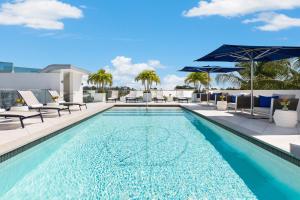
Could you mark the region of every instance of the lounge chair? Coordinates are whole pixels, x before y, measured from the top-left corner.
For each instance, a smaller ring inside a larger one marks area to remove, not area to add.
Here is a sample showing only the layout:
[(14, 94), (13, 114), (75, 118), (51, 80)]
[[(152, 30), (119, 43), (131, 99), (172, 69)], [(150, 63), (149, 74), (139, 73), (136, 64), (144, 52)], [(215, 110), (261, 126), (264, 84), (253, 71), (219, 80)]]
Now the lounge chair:
[(66, 107), (75, 106), (73, 105), (79, 106), (80, 111), (81, 109), (82, 108), (80, 107), (85, 106), (86, 110), (87, 108), (87, 107), (86, 103), (72, 102), (67, 102), (62, 99), (56, 90), (48, 90), (48, 91), (52, 98), (53, 100), (56, 96), (58, 99), (54, 100), (58, 103), (60, 104), (58, 105), (68, 106)]
[(241, 110), (242, 111), (246, 109), (250, 109), (251, 107), (251, 96), (247, 94), (238, 94), (236, 95), (227, 95), (227, 106), (228, 112), (231, 108), (232, 109), (236, 112), (237, 110)]
[(114, 90), (111, 91), (111, 95), (108, 99), (107, 97), (107, 101), (112, 101), (116, 102), (118, 98), (119, 92), (120, 91)]
[(221, 98), (222, 94), (223, 93), (209, 93), (208, 97), (209, 95), (209, 102), (213, 103), (215, 106), (216, 104), (218, 103), (216, 102), (221, 100), (220, 96)]
[(131, 102), (135, 102), (136, 104), (138, 100), (137, 95), (137, 91), (130, 91), (130, 93), (129, 94), (125, 96), (126, 103)]
[(281, 101), (284, 99), (288, 100), (290, 103), (288, 107), (289, 111), (290, 110), (296, 111), (298, 106), (299, 99), (295, 98), (297, 96), (293, 95), (278, 94), (274, 94), (271, 96), (262, 96), (254, 97), (254, 113), (267, 116), (270, 122), (274, 121), (273, 120), (273, 116), (276, 109), (282, 109)]
[(0, 117), (4, 117), (5, 119), (1, 119), (0, 122), (8, 122), (12, 120), (6, 118), (18, 118), (20, 121), (22, 128), (26, 127), (24, 125), (24, 124), (23, 120), (26, 119), (36, 117), (40, 117), (41, 121), (44, 122), (42, 114), (39, 112), (20, 111), (2, 111), (1, 109), (0, 116)]
[(184, 91), (180, 90), (176, 90), (176, 96), (177, 97), (173, 98), (179, 102), (184, 102), (188, 103), (189, 99), (189, 98), (184, 96)]
[(64, 106), (60, 105), (54, 106), (45, 106), (38, 101), (38, 100), (32, 92), (33, 91), (18, 91), (19, 95), (21, 96), (25, 103), (28, 107), (29, 109), (33, 109), (39, 111), (37, 112), (41, 112), (41, 110), (55, 110), (57, 111), (59, 116), (61, 116), (60, 112), (65, 110), (69, 112), (70, 115), (71, 113), (69, 107)]
[(160, 101), (165, 102), (166, 102), (166, 99), (163, 95), (163, 91), (156, 91), (156, 94), (153, 99), (156, 103)]

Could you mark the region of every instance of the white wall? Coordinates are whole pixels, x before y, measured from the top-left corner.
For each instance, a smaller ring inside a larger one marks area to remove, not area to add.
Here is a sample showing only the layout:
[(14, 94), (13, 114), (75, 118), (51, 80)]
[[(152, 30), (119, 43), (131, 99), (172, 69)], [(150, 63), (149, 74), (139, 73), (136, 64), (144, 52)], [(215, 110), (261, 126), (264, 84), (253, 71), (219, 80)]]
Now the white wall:
[(52, 89), (57, 90), (59, 93), (62, 89), (61, 84), (62, 77), (60, 73), (0, 73), (0, 89), (12, 89), (17, 90), (38, 89)]
[(83, 100), (83, 93), (82, 78), (82, 74), (81, 74), (74, 72), (70, 72), (70, 102), (82, 102)]

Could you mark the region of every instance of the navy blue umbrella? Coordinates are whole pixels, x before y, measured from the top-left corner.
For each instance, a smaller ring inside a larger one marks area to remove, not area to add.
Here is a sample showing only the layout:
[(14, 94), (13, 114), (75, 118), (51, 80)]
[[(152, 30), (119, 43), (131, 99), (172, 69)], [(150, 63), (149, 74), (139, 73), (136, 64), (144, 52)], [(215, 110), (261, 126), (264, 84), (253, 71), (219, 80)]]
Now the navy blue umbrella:
[(275, 46), (256, 46), (234, 45), (222, 45), (222, 46), (210, 53), (203, 57), (194, 61), (210, 61), (233, 62), (251, 62), (251, 113), (253, 116), (253, 101), (254, 103), (253, 94), (253, 86), (254, 66), (254, 62), (265, 62), (291, 58), (296, 57), (300, 57), (300, 47)]
[(199, 72), (216, 73), (226, 73), (233, 72), (245, 69), (241, 67), (228, 67), (214, 66), (210, 66), (196, 67), (188, 66), (178, 71), (189, 72)]

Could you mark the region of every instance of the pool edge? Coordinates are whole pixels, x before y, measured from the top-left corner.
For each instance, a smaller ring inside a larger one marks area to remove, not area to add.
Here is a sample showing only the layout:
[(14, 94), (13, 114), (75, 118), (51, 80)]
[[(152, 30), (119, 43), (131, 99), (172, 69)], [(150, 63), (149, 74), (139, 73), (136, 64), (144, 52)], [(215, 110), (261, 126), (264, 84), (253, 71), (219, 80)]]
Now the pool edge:
[(261, 148), (291, 163), (298, 167), (300, 167), (300, 159), (299, 159), (293, 155), (277, 147), (258, 139), (251, 136), (246, 135), (246, 134), (236, 130), (219, 122), (208, 117), (195, 111), (180, 105), (181, 108), (188, 111), (193, 113), (198, 116), (228, 131), (243, 139), (244, 139)]

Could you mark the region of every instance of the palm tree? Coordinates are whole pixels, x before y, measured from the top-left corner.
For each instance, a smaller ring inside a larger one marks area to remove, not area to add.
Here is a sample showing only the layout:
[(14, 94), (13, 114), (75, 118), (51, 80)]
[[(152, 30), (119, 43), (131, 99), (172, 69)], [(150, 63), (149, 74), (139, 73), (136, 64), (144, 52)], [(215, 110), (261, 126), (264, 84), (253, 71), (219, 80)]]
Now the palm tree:
[(154, 70), (144, 70), (135, 77), (135, 81), (141, 81), (145, 89), (145, 92), (150, 92), (151, 87), (153, 83), (159, 84), (160, 83), (160, 79), (159, 77)]
[(100, 93), (104, 93), (104, 88), (107, 84), (108, 85), (112, 86), (113, 81), (113, 77), (111, 73), (106, 72), (104, 69), (100, 69), (95, 73), (90, 74), (88, 78), (88, 83), (91, 83), (96, 85), (99, 90)]
[(185, 83), (189, 84), (192, 83), (195, 87), (197, 90), (197, 92), (199, 92), (201, 88), (201, 85), (208, 86), (208, 85), (210, 81), (210, 79), (207, 73), (203, 72), (191, 72), (193, 73), (189, 73), (185, 80)]
[[(291, 66), (289, 60), (280, 60), (282, 61), (266, 62), (258, 62), (254, 70), (254, 89), (284, 89), (288, 86), (286, 85), (287, 81), (291, 75)], [(236, 66), (245, 68), (244, 70), (237, 72), (225, 74), (220, 74), (216, 76), (216, 83), (223, 83), (228, 82), (243, 89), (250, 89), (250, 75), (251, 71), (250, 69), (251, 63), (244, 62), (242, 63), (237, 63)]]

